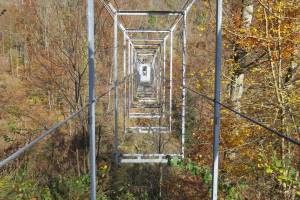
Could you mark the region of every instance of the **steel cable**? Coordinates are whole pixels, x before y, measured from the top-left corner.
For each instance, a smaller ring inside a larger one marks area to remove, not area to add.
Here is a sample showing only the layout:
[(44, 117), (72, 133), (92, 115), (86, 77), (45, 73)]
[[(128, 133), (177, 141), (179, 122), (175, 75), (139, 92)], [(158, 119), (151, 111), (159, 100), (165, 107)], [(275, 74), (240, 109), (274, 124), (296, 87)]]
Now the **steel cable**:
[[(36, 144), (42, 140), (47, 136), (53, 133), (60, 127), (65, 124), (72, 119), (78, 115), (82, 112), (88, 107), (94, 103), (97, 103), (99, 99), (105, 96), (116, 87), (114, 86), (109, 89), (104, 93), (95, 98), (93, 101), (85, 105), (69, 116), (63, 120), (58, 122), (52, 126), (46, 131), (35, 139), (29, 143), (25, 145), (12, 154), (6, 158), (0, 161), (0, 168), (1, 168), (11, 161), (15, 160), (17, 158), (23, 154), (26, 151), (31, 148)], [(120, 82), (117, 86), (118, 87), (123, 84), (124, 84), (126, 80), (130, 75), (129, 75)]]
[(235, 110), (229, 106), (222, 103), (200, 92), (198, 92), (190, 88), (186, 87), (185, 88), (194, 93), (204, 98), (209, 101), (214, 102), (218, 104), (228, 110), (251, 122), (269, 131), (282, 138), (283, 138), (289, 142), (290, 142), (300, 147), (300, 141), (298, 141), (286, 135), (286, 134), (276, 130), (263, 124), (257, 120), (250, 117)]

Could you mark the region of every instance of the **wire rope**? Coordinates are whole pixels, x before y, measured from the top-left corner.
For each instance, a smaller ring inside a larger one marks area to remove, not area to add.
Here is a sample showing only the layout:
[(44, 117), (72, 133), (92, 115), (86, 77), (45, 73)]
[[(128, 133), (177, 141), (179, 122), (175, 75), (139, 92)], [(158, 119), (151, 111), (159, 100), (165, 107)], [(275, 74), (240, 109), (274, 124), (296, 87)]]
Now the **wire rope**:
[[(111, 91), (115, 88), (115, 87), (116, 86), (112, 87), (108, 90), (94, 99), (92, 102), (90, 102), (79, 109), (73, 113), (63, 120), (56, 123), (52, 126), (50, 128), (35, 139), (29, 143), (25, 145), (16, 151), (6, 158), (0, 161), (0, 168), (1, 168), (11, 161), (15, 160), (17, 158), (23, 154), (23, 153), (31, 148), (36, 144), (41, 141), (47, 136), (51, 134), (60, 127), (65, 124), (72, 119), (78, 115), (82, 112), (88, 107), (94, 103), (96, 103), (100, 100), (99, 99), (105, 96)], [(128, 75), (124, 80), (120, 82), (117, 86), (118, 87), (125, 83), (125, 82), (128, 77)]]
[(209, 101), (214, 102), (218, 104), (224, 108), (232, 112), (249, 121), (265, 129), (282, 138), (283, 138), (289, 142), (290, 142), (300, 147), (300, 141), (299, 141), (288, 136), (287, 135), (287, 134), (276, 130), (263, 124), (256, 119), (253, 118), (246, 115), (235, 110), (229, 106), (222, 103), (212, 98), (207, 96), (207, 95), (197, 91), (188, 87), (184, 87), (188, 90)]

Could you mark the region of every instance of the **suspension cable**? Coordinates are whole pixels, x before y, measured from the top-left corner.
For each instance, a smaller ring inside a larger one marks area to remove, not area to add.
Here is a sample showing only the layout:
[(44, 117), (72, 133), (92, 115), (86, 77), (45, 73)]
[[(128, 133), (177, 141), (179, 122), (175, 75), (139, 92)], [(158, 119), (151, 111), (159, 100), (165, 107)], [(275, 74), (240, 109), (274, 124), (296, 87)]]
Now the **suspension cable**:
[(256, 119), (250, 117), (235, 110), (229, 106), (222, 103), (212, 98), (207, 96), (207, 95), (187, 87), (185, 87), (185, 88), (194, 93), (204, 98), (209, 101), (214, 102), (215, 102), (223, 107), (228, 110), (251, 122), (269, 131), (282, 138), (283, 138), (289, 142), (290, 142), (300, 147), (300, 141), (298, 141), (290, 137), (286, 134), (276, 130), (263, 124)]
[[(99, 99), (105, 96), (111, 91), (115, 88), (115, 86), (113, 87), (112, 87), (102, 94), (97, 97), (91, 102), (90, 102), (79, 109), (73, 113), (63, 120), (56, 123), (52, 126), (50, 128), (35, 139), (29, 143), (25, 145), (16, 151), (6, 158), (0, 161), (0, 168), (1, 168), (11, 161), (15, 160), (17, 158), (23, 154), (23, 153), (31, 148), (36, 144), (41, 141), (47, 136), (53, 133), (60, 127), (65, 124), (72, 119), (81, 113), (88, 107), (94, 103), (97, 103)], [(124, 84), (126, 80), (130, 75), (126, 77), (117, 85), (117, 88), (118, 87)]]

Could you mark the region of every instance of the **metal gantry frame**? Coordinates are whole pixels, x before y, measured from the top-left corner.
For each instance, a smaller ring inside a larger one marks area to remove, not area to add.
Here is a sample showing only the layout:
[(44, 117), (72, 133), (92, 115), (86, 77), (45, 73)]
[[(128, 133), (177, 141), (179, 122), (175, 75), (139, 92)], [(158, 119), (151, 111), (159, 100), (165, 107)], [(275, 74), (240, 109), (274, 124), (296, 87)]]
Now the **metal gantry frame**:
[[(169, 105), (168, 120), (169, 126), (168, 131), (172, 133), (172, 118), (173, 84), (173, 37), (174, 31), (178, 23), (183, 19), (184, 23), (183, 38), (183, 45), (182, 82), (182, 86), (186, 86), (185, 85), (186, 57), (186, 15), (191, 7), (195, 0), (188, 0), (185, 8), (181, 11), (134, 11), (116, 10), (109, 2), (108, 4), (102, 1), (114, 19), (114, 83), (115, 87), (118, 85), (118, 27), (123, 33), (123, 80), (126, 84), (123, 88), (122, 99), (123, 97), (123, 126), (124, 132), (126, 132), (127, 122), (126, 118), (140, 118), (159, 119), (159, 125), (161, 125), (161, 121), (166, 115), (166, 80), (166, 43), (168, 39), (170, 40), (169, 79)], [(172, 26), (168, 29), (126, 29), (118, 20), (118, 16), (125, 16), (149, 16), (153, 15), (166, 16), (177, 16)], [(146, 97), (141, 98), (141, 94), (137, 92), (138, 86), (135, 77), (137, 73), (137, 62), (140, 56), (149, 56), (153, 59), (152, 68), (155, 75), (153, 80), (154, 82), (153, 95)], [(118, 91), (115, 89), (115, 110), (114, 114), (115, 118), (114, 126), (115, 140), (115, 162), (119, 163), (118, 138), (119, 133), (118, 126), (118, 120), (119, 116), (118, 109)], [(181, 127), (182, 131), (181, 135), (181, 152), (178, 156), (184, 158), (185, 117), (185, 99), (186, 93), (184, 87), (182, 87), (182, 97), (183, 101), (182, 106), (182, 112)], [(154, 104), (161, 105), (159, 106), (164, 109), (158, 113), (146, 112), (143, 113), (130, 111), (135, 108), (133, 105), (137, 105), (142, 107), (148, 105), (155, 107)], [(150, 130), (158, 130), (159, 133), (165, 132), (165, 127), (158, 126), (147, 129), (144, 127), (131, 127), (131, 130), (137, 130), (137, 132), (144, 133)], [(141, 34), (148, 33), (148, 34), (155, 33), (163, 34), (158, 38), (134, 38), (130, 35), (133, 33), (137, 33)], [(128, 81), (124, 80), (126, 73), (130, 76)], [(158, 60), (161, 60), (162, 56), (164, 61), (159, 63)], [(128, 45), (128, 53), (126, 53), (126, 45)], [(126, 67), (126, 55), (128, 64)], [(126, 94), (128, 90), (128, 95)]]
[[(183, 22), (182, 77), (182, 91), (181, 148), (180, 158), (184, 158), (185, 127), (186, 97), (186, 77), (187, 31), (187, 14), (193, 4), (197, 0), (187, 0), (184, 9), (180, 11), (137, 11), (121, 10), (117, 11), (111, 4), (100, 0), (114, 19), (114, 76), (115, 98), (114, 114), (115, 120), (114, 124), (115, 144), (115, 163), (119, 164), (118, 135), (118, 119), (119, 115), (118, 110), (118, 92), (117, 88), (118, 84), (118, 28), (123, 32), (123, 80), (125, 84), (122, 95), (123, 101), (123, 125), (124, 133), (126, 130), (126, 118), (131, 116), (130, 110), (135, 99), (135, 95), (137, 85), (132, 74), (136, 73), (138, 56), (151, 56), (155, 62), (156, 57), (159, 51), (163, 50), (163, 64), (160, 63), (159, 74), (159, 80), (155, 79), (157, 85), (160, 89), (160, 93), (156, 88), (156, 97), (153, 101), (159, 100), (160, 105), (163, 101), (163, 113), (165, 113), (166, 89), (166, 41), (170, 38), (169, 81), (169, 128), (163, 130), (161, 126), (157, 127), (149, 127), (149, 129), (142, 127), (132, 127), (140, 133), (148, 133), (151, 129), (157, 129), (159, 134), (167, 130), (170, 132), (172, 131), (172, 109), (173, 87), (173, 43), (174, 31), (178, 23), (182, 20)], [(161, 16), (178, 16), (170, 28), (170, 29), (161, 30), (149, 29), (126, 29), (118, 20), (118, 16), (152, 16), (150, 15)], [(218, 176), (218, 164), (220, 117), (220, 105), (215, 102), (214, 116), (214, 157), (212, 175), (213, 173), (212, 192), (211, 199), (217, 200)], [(222, 0), (216, 0), (217, 4), (217, 31), (215, 86), (215, 100), (220, 101), (221, 59), (221, 42)], [(176, 154), (169, 155), (159, 154), (123, 154), (123, 163), (167, 163), (166, 156), (179, 156)], [(128, 35), (132, 33), (154, 33), (167, 34), (160, 38), (132, 38)], [(161, 125), (162, 114), (160, 111), (159, 116), (159, 125)], [(142, 101), (151, 101), (151, 97)], [(93, 88), (93, 84), (90, 80), (90, 87)], [(92, 117), (93, 109), (91, 105), (91, 115)], [(88, 129), (93, 131), (93, 125)], [(88, 0), (89, 4), (94, 0)], [(126, 75), (130, 77), (126, 81)], [(140, 116), (136, 113), (136, 117), (142, 117)], [(159, 42), (157, 44), (150, 42)], [(90, 67), (91, 72), (94, 69)], [(91, 25), (89, 20), (89, 27)], [(128, 53), (125, 52), (127, 48)], [(94, 181), (91, 177), (91, 181)], [(93, 151), (92, 147), (90, 150)]]
[[(100, 0), (114, 19), (114, 77), (115, 103), (114, 110), (115, 160), (116, 164), (119, 164), (118, 133), (118, 76), (118, 27), (123, 31), (123, 82), (125, 82), (122, 95), (123, 101), (123, 128), (126, 133), (126, 117), (130, 117), (130, 110), (135, 97), (136, 84), (133, 75), (137, 69), (136, 63), (138, 56), (151, 56), (155, 62), (158, 51), (163, 50), (163, 64), (160, 63), (159, 74), (159, 81), (155, 79), (157, 85), (160, 89), (159, 95), (157, 87), (155, 96), (159, 97), (159, 102), (163, 107), (163, 113), (165, 113), (166, 99), (166, 41), (170, 37), (169, 83), (169, 128), (162, 129), (161, 124), (162, 114), (161, 109), (159, 115), (159, 127), (149, 127), (149, 129), (142, 127), (133, 127), (137, 132), (147, 134), (152, 129), (157, 129), (159, 134), (166, 131), (172, 132), (172, 112), (173, 78), (173, 37), (174, 31), (178, 23), (183, 19), (182, 80), (182, 92), (181, 147), (181, 158), (185, 158), (184, 157), (186, 98), (186, 77), (187, 31), (187, 14), (193, 4), (197, 0), (187, 0), (183, 11), (127, 11), (121, 10), (117, 11), (111, 4)], [(218, 181), (219, 147), (220, 115), (220, 105), (216, 102), (220, 102), (221, 86), (221, 62), (222, 40), (221, 32), (222, 16), (222, 0), (216, 0), (217, 11), (216, 20), (216, 56), (215, 79), (215, 93), (214, 116), (214, 138), (212, 175), (213, 175), (211, 200), (217, 200)], [(169, 16), (177, 16), (176, 20), (169, 29), (165, 30), (141, 29), (125, 29), (123, 25), (118, 21), (118, 16), (152, 16), (150, 15)], [(89, 82), (90, 90), (89, 100), (93, 103), (94, 77), (94, 30), (93, 26), (94, 18), (93, 8), (94, 10), (93, 0), (88, 0), (88, 26), (89, 48), (89, 72), (90, 70)], [(95, 175), (95, 112), (94, 104), (92, 103), (89, 109), (90, 158), (91, 164), (90, 173), (91, 171), (91, 195), (90, 199), (96, 200), (95, 187), (96, 182)], [(177, 156), (179, 155), (149, 154), (123, 154), (123, 163), (167, 163), (166, 156)], [(131, 33), (168, 33), (162, 38), (131, 38), (127, 35)], [(153, 44), (148, 42), (158, 42), (158, 44)], [(134, 44), (133, 42), (144, 42)], [(130, 77), (126, 81), (126, 76)], [(159, 47), (164, 46), (161, 48), (154, 48)], [(128, 52), (126, 54), (126, 47)]]
[[(179, 156), (173, 154), (168, 155), (160, 154), (122, 154), (123, 159), (120, 160), (118, 138), (119, 134), (118, 125), (118, 120), (119, 116), (118, 109), (118, 87), (119, 82), (118, 77), (118, 27), (123, 33), (123, 82), (125, 83), (122, 88), (123, 108), (123, 129), (126, 134), (127, 122), (126, 118), (159, 118), (159, 127), (131, 127), (131, 130), (135, 130), (136, 132), (145, 134), (155, 130), (159, 133), (159, 137), (163, 132), (172, 132), (172, 111), (173, 89), (173, 43), (174, 31), (178, 23), (182, 20), (183, 24), (182, 75), (182, 94), (181, 135), (181, 150), (180, 157), (184, 158), (185, 127), (186, 97), (186, 57), (187, 51), (186, 47), (187, 33), (187, 14), (195, 0), (187, 0), (183, 11), (142, 11), (116, 10), (109, 2), (108, 4), (101, 0), (105, 7), (112, 16), (114, 20), (114, 88), (115, 94), (114, 101), (114, 122), (115, 164), (122, 163), (167, 163), (166, 156)], [(160, 113), (133, 113), (131, 110), (136, 99), (140, 95), (137, 91), (138, 87), (136, 80), (138, 56), (150, 56), (153, 60), (151, 66), (154, 74), (158, 74), (153, 78), (155, 88), (154, 88), (156, 99), (151, 95), (146, 98), (140, 98), (139, 105), (145, 105), (145, 103), (154, 102), (161, 106)], [(126, 29), (118, 20), (118, 16), (178, 16), (170, 28), (165, 30), (145, 29)], [(161, 127), (162, 118), (165, 117), (166, 105), (166, 42), (168, 38), (170, 41), (169, 78), (169, 127)], [(166, 34), (161, 38), (135, 38), (129, 37), (133, 33), (155, 33)], [(163, 61), (161, 63), (161, 52), (163, 52), (162, 56)], [(128, 74), (130, 80), (125, 80)]]

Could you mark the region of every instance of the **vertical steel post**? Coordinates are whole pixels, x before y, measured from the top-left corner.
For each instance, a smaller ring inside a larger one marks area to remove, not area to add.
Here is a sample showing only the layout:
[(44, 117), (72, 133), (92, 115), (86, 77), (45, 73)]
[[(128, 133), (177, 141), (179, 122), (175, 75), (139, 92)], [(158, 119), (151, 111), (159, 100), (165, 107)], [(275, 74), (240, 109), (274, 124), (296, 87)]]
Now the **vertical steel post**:
[(136, 77), (136, 72), (135, 74), (136, 70), (135, 72), (136, 68), (135, 70), (136, 59), (136, 55), (134, 51), (134, 49), (133, 49), (132, 68), (133, 75), (132, 82), (132, 102), (134, 101), (135, 95), (135, 87), (136, 83), (135, 85)]
[(166, 97), (165, 93), (166, 91), (166, 86), (165, 88), (166, 84), (166, 39), (164, 39), (163, 44), (163, 103), (164, 101), (163, 106), (163, 112), (165, 113)]
[[(134, 72), (137, 72), (137, 64), (136, 66), (137, 62), (137, 52), (134, 52), (134, 58), (133, 62)], [(134, 82), (133, 93), (133, 97), (135, 97), (137, 89), (137, 79), (135, 75), (134, 81), (133, 84)]]
[(158, 76), (159, 78), (159, 71), (160, 73), (159, 68), (159, 62), (158, 64), (159, 58), (159, 51), (158, 51), (155, 57), (154, 65), (156, 68), (155, 74), (156, 80), (156, 98), (159, 102), (159, 91), (158, 93), (159, 89), (159, 81)]
[[(131, 44), (128, 40), (128, 60), (127, 73), (128, 79), (126, 80), (126, 84), (128, 88), (128, 93), (127, 97), (128, 95), (127, 102), (128, 100), (127, 104), (128, 103), (127, 111), (127, 115), (129, 115), (130, 101), (130, 88), (131, 72), (131, 59), (130, 61), (131, 57)], [(128, 82), (128, 86), (127, 84)]]
[(158, 71), (159, 73), (158, 62), (158, 53), (160, 52), (157, 52), (155, 56), (154, 64), (153, 64), (155, 68), (155, 73), (154, 71), (155, 76), (156, 96), (157, 101), (159, 101), (159, 95), (158, 97), (159, 93), (158, 91), (159, 87), (159, 83), (158, 80), (159, 82), (158, 76), (159, 78)]
[(159, 86), (160, 84), (159, 89), (159, 99), (160, 99), (159, 101), (161, 106), (160, 110), (162, 111), (163, 107), (163, 102), (162, 104), (163, 98), (163, 93), (162, 95), (163, 89), (163, 70), (162, 59), (162, 55), (161, 46), (159, 49), (159, 58), (158, 62), (159, 68), (159, 79), (160, 77), (159, 81), (160, 79)]
[(131, 45), (131, 62), (130, 67), (131, 71), (131, 75), (130, 84), (131, 82), (130, 87), (131, 87), (130, 92), (130, 97), (131, 95), (130, 102), (131, 102), (130, 107), (131, 109), (131, 105), (133, 102), (133, 88), (134, 72), (133, 66), (134, 64), (133, 65), (134, 56), (133, 45)]
[(169, 106), (170, 110), (169, 111), (169, 130), (171, 134), (172, 128), (172, 99), (173, 87), (173, 83), (172, 85), (173, 81), (173, 31), (171, 31), (170, 36), (170, 76), (169, 81), (170, 85), (170, 89)]
[(186, 102), (186, 60), (187, 42), (186, 44), (187, 36), (187, 16), (186, 12), (184, 12), (183, 21), (183, 45), (182, 64), (182, 122), (181, 127), (182, 131), (181, 136), (181, 152), (182, 158), (184, 158), (184, 154), (185, 134), (185, 126)]
[(88, 0), (87, 14), (88, 26), (88, 53), (89, 75), (89, 100), (88, 119), (88, 123), (89, 145), (89, 154), (90, 186), (90, 200), (96, 200), (96, 150), (95, 145), (96, 147), (95, 140), (95, 108), (94, 85), (94, 0)]
[[(163, 69), (161, 59), (162, 54), (161, 49), (160, 47), (158, 53), (157, 67), (158, 65), (159, 75), (159, 83), (158, 81), (159, 86), (159, 90), (156, 92), (159, 92), (159, 104), (162, 105), (162, 83), (163, 79), (162, 74)], [(158, 153), (161, 153), (162, 143), (161, 131), (162, 117), (163, 112), (162, 111), (162, 107), (160, 107), (159, 112), (159, 123), (158, 127), (159, 127), (158, 133), (159, 137), (158, 148)]]
[(123, 97), (122, 96), (123, 100), (123, 128), (125, 134), (126, 128), (126, 81), (125, 83), (126, 79), (126, 34), (124, 30), (123, 35), (123, 89), (122, 93)]
[(118, 142), (118, 100), (118, 17), (116, 13), (114, 16), (114, 90), (115, 94), (114, 105), (114, 134), (115, 152), (115, 162), (117, 166), (118, 164), (119, 157)]
[(219, 156), (219, 143), (220, 121), (221, 123), (220, 114), (220, 105), (216, 102), (220, 102), (221, 94), (221, 81), (222, 49), (222, 28), (221, 30), (222, 22), (222, 0), (216, 0), (216, 10), (217, 8), (216, 15), (216, 45), (215, 66), (215, 89), (214, 100), (215, 98), (214, 107), (214, 133), (213, 154), (213, 167), (212, 174), (213, 178), (212, 185), (212, 194), (211, 199), (213, 200), (217, 200), (218, 186), (218, 178)]
[[(161, 80), (162, 76), (163, 68), (161, 60), (162, 59), (161, 57), (162, 53), (161, 55), (161, 49), (160, 47), (158, 54), (159, 52), (158, 56), (157, 65), (158, 65), (159, 75), (158, 74), (159, 79), (158, 86), (159, 84), (158, 90), (159, 88), (159, 94), (160, 96), (162, 91), (161, 89), (162, 85), (161, 86), (162, 82), (162, 78)], [(162, 100), (160, 97), (159, 95), (159, 100), (160, 99)]]

